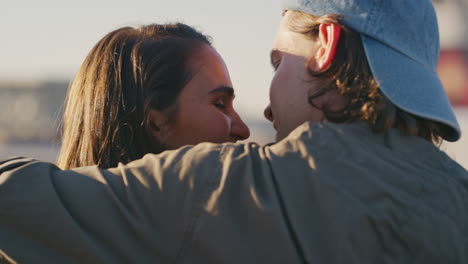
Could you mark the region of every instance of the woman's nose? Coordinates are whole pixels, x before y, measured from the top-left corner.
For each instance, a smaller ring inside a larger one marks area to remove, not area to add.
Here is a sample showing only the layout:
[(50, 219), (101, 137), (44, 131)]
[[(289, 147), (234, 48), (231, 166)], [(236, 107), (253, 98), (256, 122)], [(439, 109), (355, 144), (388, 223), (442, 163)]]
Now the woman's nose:
[(232, 116), (231, 131), (231, 136), (232, 136), (237, 140), (243, 140), (247, 139), (250, 135), (250, 131), (246, 124), (245, 124), (237, 113), (238, 112), (234, 112), (234, 115)]
[(265, 118), (272, 122), (273, 122), (274, 119), (270, 103), (266, 108), (265, 107), (264, 114)]

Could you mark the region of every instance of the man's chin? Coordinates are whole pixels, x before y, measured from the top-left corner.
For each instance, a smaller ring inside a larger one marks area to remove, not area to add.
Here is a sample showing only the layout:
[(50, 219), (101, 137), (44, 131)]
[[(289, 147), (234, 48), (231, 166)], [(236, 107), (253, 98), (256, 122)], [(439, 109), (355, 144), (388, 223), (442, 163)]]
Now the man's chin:
[(285, 128), (281, 130), (276, 129), (275, 140), (277, 142), (278, 142), (284, 139), (289, 136), (289, 134), (296, 128), (291, 129), (287, 128)]
[(275, 142), (278, 142), (285, 138), (286, 136), (281, 133), (277, 131), (276, 130), (275, 138)]

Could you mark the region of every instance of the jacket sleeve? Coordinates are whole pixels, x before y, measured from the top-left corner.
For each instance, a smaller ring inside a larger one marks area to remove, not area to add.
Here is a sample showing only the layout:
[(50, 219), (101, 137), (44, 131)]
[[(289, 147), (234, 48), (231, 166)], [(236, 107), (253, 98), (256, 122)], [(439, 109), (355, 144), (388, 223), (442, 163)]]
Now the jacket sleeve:
[(47, 259), (51, 263), (145, 263), (157, 261), (164, 263), (173, 262), (183, 250), (185, 241), (193, 228), (202, 210), (203, 201), (207, 199), (214, 187), (212, 182), (216, 182), (221, 169), (220, 158), (222, 146), (207, 143), (192, 147), (187, 147), (157, 155), (149, 154), (140, 160), (108, 170), (100, 170), (96, 167), (87, 167), (66, 171), (59, 170), (55, 165), (24, 158), (16, 158), (0, 162), (0, 254), (22, 263), (29, 263)]

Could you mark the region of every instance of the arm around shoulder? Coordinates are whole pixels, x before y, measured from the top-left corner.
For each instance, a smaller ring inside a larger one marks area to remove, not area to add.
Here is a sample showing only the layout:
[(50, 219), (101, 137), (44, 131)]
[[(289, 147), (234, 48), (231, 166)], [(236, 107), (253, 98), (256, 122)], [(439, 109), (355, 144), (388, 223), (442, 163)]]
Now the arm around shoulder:
[(132, 261), (157, 260), (166, 262), (174, 260), (181, 250), (186, 234), (193, 224), (201, 209), (201, 202), (209, 193), (209, 181), (221, 170), (220, 161), (221, 145), (203, 144), (193, 147), (188, 147), (158, 155), (148, 155), (140, 160), (108, 170), (100, 170), (96, 167), (87, 167), (66, 171), (62, 171), (52, 164), (25, 159), (14, 159), (3, 162), (0, 167), (0, 247), (9, 256), (18, 261), (36, 260), (42, 256), (59, 261), (83, 260), (94, 261), (112, 261), (116, 263)]

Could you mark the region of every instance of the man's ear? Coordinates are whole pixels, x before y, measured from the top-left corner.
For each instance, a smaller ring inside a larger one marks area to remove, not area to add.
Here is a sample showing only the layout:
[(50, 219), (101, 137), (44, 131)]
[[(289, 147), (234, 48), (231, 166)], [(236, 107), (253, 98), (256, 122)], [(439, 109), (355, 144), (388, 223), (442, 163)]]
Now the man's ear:
[(340, 40), (341, 33), (341, 29), (338, 25), (334, 24), (321, 24), (319, 27), (319, 48), (316, 54), (316, 65), (312, 71), (319, 71), (317, 72), (323, 71), (329, 67), (333, 61), (335, 57), (337, 50), (338, 44)]

